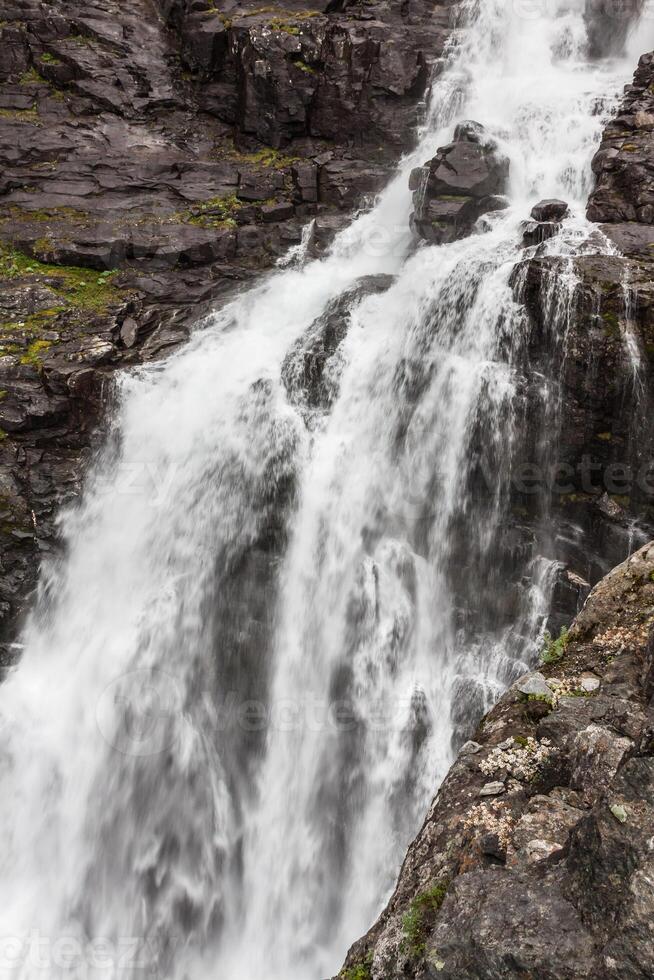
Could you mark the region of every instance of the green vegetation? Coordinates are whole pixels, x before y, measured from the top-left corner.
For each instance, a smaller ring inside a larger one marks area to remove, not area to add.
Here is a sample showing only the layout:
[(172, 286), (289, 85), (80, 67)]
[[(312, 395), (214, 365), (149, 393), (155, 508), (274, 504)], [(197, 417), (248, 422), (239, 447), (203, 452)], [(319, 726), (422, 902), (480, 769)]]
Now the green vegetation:
[(301, 59), (294, 59), (292, 62), (295, 67), (307, 74), (316, 75), (316, 70)]
[(243, 14), (242, 17), (254, 17), (269, 14), (275, 14), (281, 22), (282, 17), (286, 21), (306, 20), (320, 16), (321, 12), (316, 10), (304, 9), (297, 11), (289, 10), (274, 4), (261, 7)]
[(47, 84), (47, 82), (33, 66), (19, 78), (19, 83), (23, 85), (32, 84)]
[(40, 61), (47, 64), (57, 65), (61, 65), (63, 63), (57, 58), (51, 54), (46, 52), (40, 56)]
[(0, 335), (13, 331), (18, 331), (37, 336), (45, 330), (50, 328), (52, 319), (56, 317), (67, 309), (62, 305), (49, 309), (42, 310), (24, 317), (17, 321), (6, 321), (0, 322)]
[(445, 898), (449, 886), (449, 882), (441, 882), (426, 891), (419, 894), (414, 898), (402, 920), (406, 946), (406, 950), (411, 957), (418, 958), (424, 956), (428, 931), (433, 924), (435, 917)]
[(0, 428), (0, 442), (2, 442), (8, 438), (8, 434), (4, 429)]
[(513, 736), (514, 742), (522, 748), (525, 749), (529, 746), (529, 738), (522, 736)]
[(372, 952), (368, 952), (364, 960), (341, 972), (340, 976), (341, 980), (371, 980)]
[(23, 110), (5, 109), (0, 109), (0, 118), (9, 119), (19, 122), (29, 123), (35, 125), (41, 125), (37, 108), (34, 106), (30, 109)]
[[(89, 225), (89, 213), (66, 206), (62, 206), (44, 209), (27, 210), (13, 206), (0, 218), (0, 220), (6, 220), (19, 221), (26, 224), (39, 223), (49, 223), (64, 221), (68, 224), (74, 224), (85, 227)], [(56, 169), (58, 161), (49, 161), (51, 169)]]
[(285, 33), (294, 36), (298, 36), (301, 32), (300, 28), (287, 22), (276, 19), (272, 19), (269, 24), (270, 28), (276, 31)]
[(34, 340), (29, 346), (26, 352), (21, 358), (21, 364), (28, 365), (39, 368), (41, 364), (41, 355), (51, 348), (53, 342), (46, 340)]
[(236, 227), (235, 215), (243, 205), (235, 195), (213, 198), (173, 215), (173, 220), (208, 228), (224, 228)]
[(542, 665), (552, 665), (560, 662), (564, 655), (569, 641), (568, 630), (566, 627), (562, 627), (558, 638), (554, 639), (547, 630), (544, 635), (544, 647), (539, 658)]
[(602, 318), (605, 324), (605, 332), (607, 336), (615, 338), (619, 337), (621, 335), (620, 326), (620, 322), (616, 314), (609, 312), (602, 313)]
[(106, 271), (99, 274), (95, 271), (87, 268), (51, 264), (40, 261), (14, 249), (0, 246), (0, 277), (11, 279), (35, 276), (46, 277), (52, 281), (50, 285), (54, 292), (65, 301), (66, 306), (74, 309), (102, 311), (113, 305), (119, 304), (124, 299), (124, 291), (114, 284), (118, 271)]
[(267, 168), (282, 169), (291, 165), (299, 159), (297, 156), (286, 156), (279, 151), (273, 148), (267, 147), (250, 154), (243, 155), (244, 162), (250, 162), (256, 165), (260, 165)]
[(229, 148), (217, 147), (216, 157), (240, 163), (280, 170), (287, 168), (300, 159), (300, 157), (284, 155), (281, 151), (270, 147), (265, 147), (253, 152), (242, 152), (238, 150), (233, 145)]

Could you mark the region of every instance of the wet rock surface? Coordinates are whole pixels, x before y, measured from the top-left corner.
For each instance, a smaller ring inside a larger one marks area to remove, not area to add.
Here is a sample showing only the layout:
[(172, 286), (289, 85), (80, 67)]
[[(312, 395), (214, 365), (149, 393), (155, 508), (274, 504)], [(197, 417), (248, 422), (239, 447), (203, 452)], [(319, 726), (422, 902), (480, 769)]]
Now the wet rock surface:
[(632, 85), (628, 86), (620, 111), (607, 127), (600, 147), (593, 160), (593, 170), (596, 176), (596, 187), (589, 200), (587, 213), (590, 220), (600, 223), (605, 234), (614, 241), (625, 254), (636, 257), (640, 261), (652, 261), (654, 253), (654, 52), (641, 57)]
[(563, 201), (551, 199), (542, 201), (533, 207), (531, 213), (531, 221), (524, 223), (523, 241), (526, 246), (538, 245), (559, 233), (561, 226), (561, 222), (568, 212), (568, 204)]
[(187, 340), (192, 324), (300, 242), (303, 226), (315, 221), (308, 254), (319, 256), (357, 208), (386, 182), (400, 153), (412, 143), (420, 102), (454, 26), (456, 4), (321, 3), (317, 6), (216, 3), (211, 0), (135, 0), (131, 3), (12, 0), (3, 7), (0, 24), (0, 495), (2, 547), (0, 575), (0, 642), (9, 643), (42, 558), (56, 546), (55, 510), (76, 497), (96, 429), (108, 413), (114, 370), (159, 358)]
[[(372, 980), (390, 980), (399, 976), (483, 980), (530, 976), (542, 978), (649, 978), (654, 944), (650, 845), (654, 813), (654, 716), (651, 705), (654, 670), (654, 544), (648, 544), (597, 584), (569, 632), (557, 661), (542, 664), (539, 671), (551, 693), (551, 700), (521, 691), (522, 681), (510, 689), (481, 723), (474, 737), (474, 751), (463, 751), (448, 774), (403, 865), (396, 890), (377, 923), (348, 953), (346, 970), (365, 964)], [(583, 681), (591, 676), (597, 680), (590, 691)]]
[(482, 125), (471, 120), (457, 125), (452, 143), (439, 149), (435, 157), (422, 167), (412, 171), (409, 188), (414, 191), (414, 213), (412, 217), (412, 226), (417, 234), (431, 243), (440, 244), (450, 242), (468, 235), (481, 215), (504, 207), (505, 203), (501, 196), (506, 188), (510, 164), (486, 133)]
[(359, 302), (368, 296), (384, 293), (392, 284), (394, 277), (382, 274), (363, 278), (329, 305), (288, 353), (282, 366), (282, 379), (287, 391), (290, 402), (302, 410), (307, 424), (311, 429), (318, 423), (323, 413), (329, 409), (336, 397), (343, 360), (340, 348), (346, 336)]

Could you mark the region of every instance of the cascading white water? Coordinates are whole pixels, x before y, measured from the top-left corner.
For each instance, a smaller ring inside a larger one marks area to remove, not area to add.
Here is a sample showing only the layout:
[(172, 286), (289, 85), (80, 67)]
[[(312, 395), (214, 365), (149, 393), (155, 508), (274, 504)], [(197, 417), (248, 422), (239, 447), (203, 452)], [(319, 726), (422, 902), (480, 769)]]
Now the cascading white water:
[[(626, 62), (585, 64), (582, 0), (558, 0), (526, 15), (505, 0), (470, 3), (466, 33), (434, 91), (422, 141), (371, 212), (355, 221), (321, 262), (288, 266), (208, 319), (186, 348), (162, 364), (123, 378), (114, 430), (77, 509), (61, 518), (67, 556), (44, 574), (40, 599), (25, 631), (23, 660), (0, 689), (3, 735), (1, 971), (6, 978), (142, 976), (236, 980), (316, 980), (336, 970), (350, 941), (368, 927), (393, 883), (404, 850), (451, 759), (453, 736), (459, 738), (531, 656), (546, 612), (551, 565), (535, 552), (523, 557), (524, 583), (508, 615), (497, 615), (502, 598), (501, 540), (510, 470), (518, 436), (516, 407), (526, 324), (508, 281), (521, 252), (519, 225), (539, 197), (562, 196), (574, 212), (548, 250), (565, 256), (589, 247), (584, 212), (590, 161), (605, 115), (633, 67)], [(408, 172), (446, 142), (457, 118), (479, 119), (511, 160), (511, 205), (482, 233), (448, 246), (415, 248), (408, 231)], [(350, 329), (326, 369), (327, 402), (307, 407), (301, 372), (292, 368), (317, 320), (345, 295)], [(479, 452), (493, 477), (484, 494), (473, 491)], [(559, 302), (551, 330), (564, 332), (567, 304)], [(381, 276), (370, 293), (356, 292), (362, 276)]]

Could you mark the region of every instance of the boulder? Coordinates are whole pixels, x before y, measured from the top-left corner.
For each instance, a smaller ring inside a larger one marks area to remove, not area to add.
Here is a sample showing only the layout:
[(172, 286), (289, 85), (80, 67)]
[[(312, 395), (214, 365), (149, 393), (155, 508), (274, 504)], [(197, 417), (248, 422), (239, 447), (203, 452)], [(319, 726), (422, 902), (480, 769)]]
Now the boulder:
[(564, 219), (567, 215), (569, 210), (566, 202), (558, 199), (544, 199), (537, 203), (531, 210), (531, 217), (538, 222), (558, 222)]
[(556, 199), (545, 199), (536, 204), (531, 211), (531, 221), (523, 223), (523, 243), (527, 246), (538, 245), (558, 234), (561, 228), (561, 222), (567, 215), (569, 210), (566, 202)]
[(506, 188), (509, 170), (509, 160), (499, 151), (495, 142), (486, 134), (483, 125), (473, 121), (466, 121), (456, 127), (452, 143), (440, 148), (433, 159), (420, 168), (415, 169), (410, 176), (410, 189), (414, 191), (414, 212), (411, 219), (412, 227), (419, 237), (436, 244), (442, 244), (468, 236), (480, 215), (505, 208), (508, 203), (502, 196)]
[[(570, 630), (570, 640), (562, 662), (529, 678), (541, 677), (553, 670), (573, 684), (578, 678), (601, 679), (601, 690), (562, 698), (549, 710), (548, 721), (534, 728), (525, 714), (525, 702), (512, 687), (479, 725), (474, 738), (484, 751), (481, 764), (469, 750), (455, 762), (439, 789), (423, 825), (404, 859), (395, 891), (377, 922), (349, 951), (342, 977), (362, 963), (371, 963), (371, 980), (402, 976), (408, 980), (517, 980), (528, 977), (540, 980), (625, 980), (654, 976), (654, 912), (652, 834), (654, 823), (654, 764), (651, 725), (651, 674), (654, 658), (651, 613), (654, 596), (654, 542), (636, 553), (596, 586)], [(437, 882), (445, 892), (438, 905), (430, 906), (420, 918), (420, 946), (407, 956), (406, 927)], [(520, 778), (516, 764), (504, 783), (488, 763), (493, 758), (502, 764), (501, 752), (530, 760), (535, 770)]]
[(519, 679), (514, 686), (516, 691), (528, 697), (544, 698), (551, 701), (553, 698), (553, 694), (552, 690), (547, 683), (545, 677), (539, 672), (533, 672)]

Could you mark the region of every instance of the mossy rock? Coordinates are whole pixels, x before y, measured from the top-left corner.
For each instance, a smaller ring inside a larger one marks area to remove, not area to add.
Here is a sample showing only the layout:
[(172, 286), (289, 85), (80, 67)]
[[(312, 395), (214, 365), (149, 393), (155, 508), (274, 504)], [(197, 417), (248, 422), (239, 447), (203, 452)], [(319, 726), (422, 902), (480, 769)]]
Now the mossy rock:
[(117, 270), (99, 273), (89, 268), (59, 265), (42, 261), (10, 247), (0, 246), (0, 278), (13, 279), (24, 278), (28, 279), (47, 278), (53, 292), (63, 300), (66, 307), (72, 309), (102, 312), (123, 302), (129, 293), (116, 284), (116, 279), (119, 274)]
[(426, 950), (426, 943), (429, 932), (433, 927), (437, 914), (443, 903), (449, 887), (449, 882), (438, 882), (429, 889), (416, 895), (410, 904), (408, 910), (403, 917), (402, 921), (404, 936), (403, 946), (406, 952), (414, 959), (420, 959), (424, 957)]

